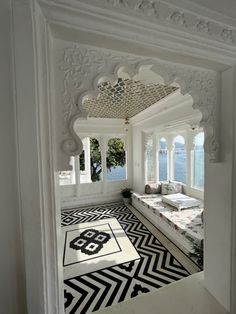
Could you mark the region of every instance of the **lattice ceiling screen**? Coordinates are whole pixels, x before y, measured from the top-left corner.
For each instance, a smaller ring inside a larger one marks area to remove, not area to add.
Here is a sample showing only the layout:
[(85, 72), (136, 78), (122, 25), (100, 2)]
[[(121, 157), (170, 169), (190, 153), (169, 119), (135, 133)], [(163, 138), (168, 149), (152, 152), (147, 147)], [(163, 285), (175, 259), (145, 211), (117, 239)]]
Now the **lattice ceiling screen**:
[(141, 82), (128, 79), (117, 78), (119, 79), (113, 86), (108, 82), (104, 82), (98, 85), (99, 93), (97, 97), (98, 98), (88, 99), (83, 102), (83, 106), (85, 110), (89, 113), (89, 117), (102, 118), (121, 118), (119, 119), (131, 118), (173, 92), (179, 88), (175, 87), (167, 86), (159, 84), (151, 84), (145, 85)]

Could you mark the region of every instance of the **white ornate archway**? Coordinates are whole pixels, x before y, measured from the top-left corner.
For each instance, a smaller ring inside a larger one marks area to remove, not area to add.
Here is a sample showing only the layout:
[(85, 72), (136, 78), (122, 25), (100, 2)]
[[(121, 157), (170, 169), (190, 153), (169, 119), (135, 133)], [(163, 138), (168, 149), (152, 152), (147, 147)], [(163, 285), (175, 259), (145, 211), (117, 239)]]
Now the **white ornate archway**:
[(217, 97), (218, 81), (218, 77), (217, 72), (198, 68), (189, 67), (185, 65), (170, 63), (155, 59), (148, 59), (131, 55), (119, 55), (112, 51), (95, 49), (79, 45), (64, 48), (64, 55), (60, 68), (63, 73), (64, 90), (62, 103), (63, 107), (66, 136), (62, 141), (62, 152), (68, 156), (81, 154), (82, 149), (82, 145), (81, 141), (74, 131), (74, 124), (77, 119), (87, 119), (87, 112), (82, 108), (82, 103), (85, 98), (92, 97), (96, 97), (98, 93), (98, 83), (106, 81), (113, 83), (122, 75), (129, 76), (131, 79), (139, 74), (144, 69), (148, 70), (161, 77), (165, 85), (178, 84), (183, 95), (189, 93), (193, 99), (193, 108), (199, 110), (203, 116), (200, 125), (205, 130), (205, 150), (208, 155), (211, 162), (219, 162), (219, 143), (217, 126), (218, 114), (218, 101)]
[[(104, 35), (117, 37), (132, 44), (134, 36), (141, 44), (159, 49), (159, 47), (186, 55), (223, 64), (222, 73), (228, 66), (232, 71), (231, 80), (234, 84), (235, 68), (235, 27), (230, 26), (229, 21), (213, 16), (207, 18), (207, 12), (192, 12), (190, 6), (183, 10), (183, 2), (177, 5), (166, 4), (169, 9), (162, 12), (163, 4), (158, 7), (158, 16), (153, 16), (156, 11), (145, 9), (140, 0), (136, 10), (128, 6), (129, 10), (119, 8), (120, 3), (128, 3), (136, 1), (113, 0), (109, 1), (99, 0), (61, 1), (35, 0), (13, 0), (14, 10), (14, 35), (16, 74), (16, 95), (19, 144), (25, 154), (20, 154), (19, 171), (21, 175), (20, 181), (23, 198), (21, 217), (24, 226), (31, 225), (23, 230), (25, 259), (26, 269), (28, 310), (35, 313), (63, 313), (60, 284), (61, 280), (61, 260), (57, 258), (57, 223), (57, 201), (55, 194), (54, 171), (66, 169), (70, 155), (76, 154), (81, 142), (73, 132), (74, 121), (82, 116), (76, 105), (79, 95), (94, 89), (86, 83), (94, 69), (85, 62), (86, 68), (80, 68), (83, 59), (94, 58), (96, 73), (101, 73), (104, 65), (104, 73), (114, 73), (115, 64), (122, 65), (144, 62), (145, 58), (119, 54), (110, 56), (108, 51), (100, 53), (112, 59), (114, 67), (107, 68), (103, 56), (98, 61), (93, 54), (96, 49), (86, 48), (82, 54), (75, 51), (82, 49), (82, 45), (72, 46), (67, 43), (58, 62), (53, 67), (57, 67), (62, 76), (62, 85), (57, 91), (64, 89), (63, 95), (59, 94), (60, 102), (50, 95), (54, 90), (51, 73), (49, 73), (50, 46), (55, 38), (51, 31), (57, 23), (59, 30), (70, 28), (87, 32), (99, 31)], [(185, 66), (180, 66), (147, 58), (149, 64), (157, 63), (167, 69), (160, 75), (164, 78), (167, 72), (171, 79), (170, 84), (176, 76), (186, 83), (188, 90), (195, 100), (195, 105), (200, 106), (203, 117), (202, 122), (208, 130), (206, 144), (212, 146), (213, 157), (217, 155), (218, 142), (218, 103), (215, 85), (218, 81), (216, 72)], [(230, 271), (225, 259), (231, 248), (227, 247), (221, 259), (217, 255), (218, 264), (211, 273), (213, 279), (226, 273), (232, 276), (232, 309), (236, 309), (235, 300), (235, 267)], [(214, 295), (229, 307), (229, 282), (213, 280), (207, 286)], [(231, 217), (230, 208), (228, 204), (227, 215), (220, 209), (217, 214), (220, 218)], [(216, 244), (222, 248), (231, 239), (227, 233), (222, 242)], [(212, 165), (212, 173), (222, 169), (222, 164)], [(225, 102), (233, 100), (232, 93), (227, 97), (221, 97)], [(195, 91), (204, 92), (199, 101)], [(232, 253), (232, 265), (235, 265), (236, 255)], [(33, 175), (29, 184), (29, 165)], [(235, 168), (229, 167), (235, 180)], [(215, 207), (210, 204), (209, 208), (216, 215)], [(233, 225), (235, 232), (236, 220), (232, 214)], [(32, 134), (26, 142), (24, 134)], [(214, 290), (218, 283), (222, 284), (219, 290)], [(226, 223), (222, 233), (226, 233), (226, 227), (231, 225)], [(36, 260), (38, 267), (31, 267)], [(194, 81), (195, 89), (189, 86)], [(221, 293), (226, 290), (225, 295), (221, 298)], [(22, 79), (26, 72), (30, 74)], [(99, 9), (93, 11), (96, 5)], [(208, 80), (209, 86), (204, 85)], [(216, 180), (220, 179), (220, 172)], [(234, 242), (231, 249), (235, 248)], [(180, 90), (184, 90), (184, 84)], [(112, 22), (116, 19), (117, 24)]]

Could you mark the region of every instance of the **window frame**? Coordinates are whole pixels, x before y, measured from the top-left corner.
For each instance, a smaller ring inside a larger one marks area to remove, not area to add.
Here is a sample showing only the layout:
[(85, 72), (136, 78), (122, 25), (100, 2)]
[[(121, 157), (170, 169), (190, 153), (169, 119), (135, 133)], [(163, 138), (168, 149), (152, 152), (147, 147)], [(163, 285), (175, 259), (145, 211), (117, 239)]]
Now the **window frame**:
[[(196, 186), (194, 183), (195, 179), (195, 139), (199, 134), (203, 133), (203, 146), (202, 144), (203, 149), (204, 159), (203, 163), (204, 171), (205, 172), (205, 158), (204, 143), (205, 135), (203, 130), (201, 130), (194, 134), (193, 138), (192, 136), (192, 141), (191, 158), (191, 188), (198, 190), (202, 192), (204, 191), (205, 180), (203, 187)], [(204, 176), (203, 176), (205, 179), (205, 173)]]
[[(168, 181), (170, 176), (169, 173), (170, 172), (169, 169), (170, 169), (169, 164), (169, 160), (170, 152), (168, 146), (168, 137), (164, 135), (162, 135), (157, 138), (157, 157), (158, 155), (156, 162), (157, 173), (157, 177), (159, 181)], [(166, 144), (166, 159), (167, 157), (166, 164), (166, 180), (161, 180), (160, 177), (160, 161), (159, 157), (160, 151), (160, 142), (163, 138), (164, 139)]]
[[(118, 134), (119, 135), (114, 135), (107, 137), (106, 136), (106, 141), (105, 158), (105, 162), (106, 166), (105, 168), (105, 172), (104, 176), (106, 177), (106, 182), (112, 183), (115, 182), (123, 182), (128, 180), (128, 156), (126, 146), (126, 137)], [(117, 180), (108, 180), (107, 175), (108, 170), (107, 165), (107, 160), (108, 146), (109, 141), (117, 138), (123, 141), (124, 145), (125, 159), (125, 179)]]
[[(187, 140), (186, 135), (181, 132), (177, 132), (179, 133), (175, 133), (172, 138), (172, 153), (171, 164), (172, 162), (171, 168), (172, 166), (171, 180), (180, 182), (187, 186), (189, 178), (188, 163), (188, 153)], [(175, 178), (175, 140), (178, 136), (182, 137), (184, 141), (184, 147), (186, 155), (185, 167), (186, 171), (185, 180), (186, 178), (185, 182), (180, 181)]]

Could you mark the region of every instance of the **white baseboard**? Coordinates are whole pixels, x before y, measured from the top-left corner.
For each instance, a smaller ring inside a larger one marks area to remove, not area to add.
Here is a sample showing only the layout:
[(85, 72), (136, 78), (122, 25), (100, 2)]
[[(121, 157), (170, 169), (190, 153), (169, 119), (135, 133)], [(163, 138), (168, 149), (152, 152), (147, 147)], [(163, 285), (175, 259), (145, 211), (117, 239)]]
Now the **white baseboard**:
[(63, 198), (61, 201), (61, 207), (62, 211), (64, 209), (74, 208), (82, 205), (82, 206), (86, 205), (102, 204), (107, 203), (121, 201), (122, 199), (122, 197), (119, 192), (118, 194), (106, 195), (96, 195), (77, 198), (78, 197), (70, 198), (72, 197), (67, 198)]

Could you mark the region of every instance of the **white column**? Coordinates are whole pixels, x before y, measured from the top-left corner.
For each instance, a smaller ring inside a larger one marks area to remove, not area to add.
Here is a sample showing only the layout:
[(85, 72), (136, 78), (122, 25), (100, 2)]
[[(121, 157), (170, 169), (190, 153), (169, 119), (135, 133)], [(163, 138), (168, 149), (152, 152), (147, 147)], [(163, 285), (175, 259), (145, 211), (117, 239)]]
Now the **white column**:
[[(141, 176), (140, 178), (142, 182), (141, 183), (139, 186), (140, 187), (140, 191), (144, 191), (141, 189), (145, 186), (146, 182), (146, 134), (142, 131), (137, 131), (137, 133), (136, 134), (140, 135), (141, 148), (140, 153), (141, 157), (136, 164), (137, 170), (141, 172)], [(135, 168), (133, 173), (134, 179), (133, 183), (135, 183)], [(133, 147), (133, 152), (134, 150), (134, 145)], [(139, 178), (138, 174), (137, 177), (138, 178)]]
[(84, 149), (84, 154), (85, 169), (85, 173), (84, 182), (89, 183), (91, 183), (91, 173), (90, 156), (90, 137), (85, 137), (83, 141)]
[(156, 135), (154, 132), (152, 135), (153, 144), (152, 149), (153, 161), (152, 159), (153, 168), (152, 166), (154, 173), (154, 182), (157, 182), (157, 176), (158, 178), (157, 173), (157, 140)]
[(75, 197), (79, 197), (80, 195), (80, 160), (79, 156), (75, 156), (74, 159), (74, 164), (75, 180), (75, 188), (74, 193)]
[(191, 187), (193, 184), (193, 155), (194, 145), (193, 141), (195, 134), (196, 133), (192, 131), (188, 131), (186, 137), (186, 141), (185, 146), (186, 150), (187, 162), (187, 173), (186, 182), (187, 188), (191, 188)]
[[(148, 165), (147, 154), (147, 150), (150, 149), (149, 144), (148, 146), (148, 142), (151, 138), (153, 141), (153, 134), (145, 134), (144, 142), (145, 152), (145, 184), (147, 183), (148, 179)], [(151, 159), (153, 172), (154, 172), (154, 159), (153, 148), (153, 144), (152, 146), (152, 150)], [(153, 173), (152, 179), (153, 179), (152, 181), (154, 181), (154, 174)]]
[(167, 139), (167, 148), (168, 152), (167, 157), (168, 162), (167, 169), (167, 180), (174, 180), (174, 148), (173, 141), (174, 137), (172, 136), (168, 136)]
[(130, 159), (131, 161), (130, 154), (130, 149), (128, 152), (128, 146), (127, 144), (128, 140), (128, 136), (124, 136), (120, 138), (122, 139), (124, 143), (125, 156), (126, 166), (125, 164), (126, 168), (126, 180), (129, 180), (130, 182), (131, 175), (130, 177), (131, 169), (131, 164)]
[(147, 181), (147, 146), (148, 136), (145, 132), (143, 135), (144, 154), (144, 182), (146, 185)]
[(155, 153), (156, 158), (156, 173), (155, 171), (156, 175), (156, 182), (159, 181), (160, 181), (159, 175), (160, 171), (159, 166), (159, 157), (160, 143), (160, 139), (161, 137), (157, 135), (156, 135), (155, 139), (156, 145), (155, 144), (156, 148), (155, 146), (156, 154)]
[(104, 136), (102, 136), (100, 142), (101, 159), (102, 163), (102, 193), (105, 194), (107, 193), (107, 175), (106, 158), (108, 146), (108, 141), (109, 139)]

